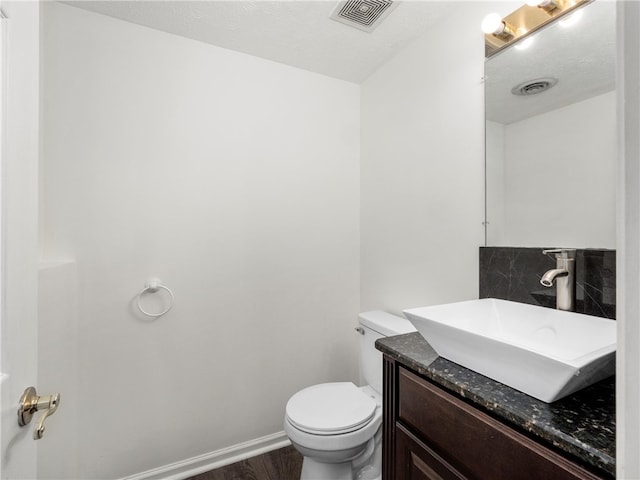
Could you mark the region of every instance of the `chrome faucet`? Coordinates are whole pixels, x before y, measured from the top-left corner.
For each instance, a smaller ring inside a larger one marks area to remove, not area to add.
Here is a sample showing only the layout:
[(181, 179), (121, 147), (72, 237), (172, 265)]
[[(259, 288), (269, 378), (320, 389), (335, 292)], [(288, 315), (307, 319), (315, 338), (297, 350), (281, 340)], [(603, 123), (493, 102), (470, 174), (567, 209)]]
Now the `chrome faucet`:
[(575, 311), (575, 267), (576, 249), (551, 249), (541, 252), (547, 255), (555, 254), (556, 264), (556, 268), (546, 271), (539, 282), (546, 287), (552, 287), (555, 280), (556, 285), (556, 308), (560, 310)]

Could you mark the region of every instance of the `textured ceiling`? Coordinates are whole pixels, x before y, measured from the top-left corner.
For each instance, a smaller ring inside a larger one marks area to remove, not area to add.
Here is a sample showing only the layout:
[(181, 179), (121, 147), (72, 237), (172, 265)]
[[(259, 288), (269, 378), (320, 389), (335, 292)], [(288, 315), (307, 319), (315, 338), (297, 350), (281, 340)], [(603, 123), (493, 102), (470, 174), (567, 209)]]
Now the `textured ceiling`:
[(402, 1), (373, 32), (367, 33), (329, 19), (338, 1), (182, 1), (92, 1), (68, 1), (64, 3), (134, 23), (186, 37), (356, 83), (363, 81), (407, 43), (444, 18), (451, 5), (446, 2), (422, 1)]
[[(557, 22), (535, 34), (529, 47), (521, 50), (511, 47), (488, 60), (485, 65), (486, 83), (486, 104), (487, 118), (500, 123), (508, 124), (613, 90), (615, 86), (615, 52), (616, 22), (615, 18), (616, 4), (610, 1), (596, 1), (576, 12), (581, 15), (575, 25), (564, 27)], [(526, 97), (513, 95), (510, 90), (515, 86), (542, 77), (555, 77), (559, 82), (550, 89), (536, 95)]]

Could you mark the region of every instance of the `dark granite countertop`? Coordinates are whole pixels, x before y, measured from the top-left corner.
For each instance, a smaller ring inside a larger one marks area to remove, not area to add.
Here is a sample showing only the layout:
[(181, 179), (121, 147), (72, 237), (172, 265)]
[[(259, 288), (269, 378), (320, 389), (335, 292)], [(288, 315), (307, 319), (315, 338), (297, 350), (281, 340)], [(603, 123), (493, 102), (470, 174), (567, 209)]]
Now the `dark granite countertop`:
[(439, 356), (418, 332), (378, 339), (375, 346), (384, 353), (450, 391), (507, 423), (527, 432), (541, 441), (550, 444), (608, 477), (615, 477), (615, 376), (607, 379), (551, 404), (545, 403), (447, 360)]

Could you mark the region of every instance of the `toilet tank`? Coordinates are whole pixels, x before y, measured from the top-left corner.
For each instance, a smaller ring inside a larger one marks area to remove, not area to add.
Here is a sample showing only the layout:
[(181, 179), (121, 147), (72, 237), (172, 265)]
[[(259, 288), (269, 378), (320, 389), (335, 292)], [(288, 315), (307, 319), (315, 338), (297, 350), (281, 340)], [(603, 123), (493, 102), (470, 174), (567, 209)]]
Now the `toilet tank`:
[(360, 345), (360, 357), (361, 369), (364, 381), (378, 392), (382, 394), (382, 353), (375, 348), (375, 341), (379, 338), (413, 332), (416, 330), (408, 320), (382, 311), (370, 311), (359, 314), (359, 323), (361, 328)]

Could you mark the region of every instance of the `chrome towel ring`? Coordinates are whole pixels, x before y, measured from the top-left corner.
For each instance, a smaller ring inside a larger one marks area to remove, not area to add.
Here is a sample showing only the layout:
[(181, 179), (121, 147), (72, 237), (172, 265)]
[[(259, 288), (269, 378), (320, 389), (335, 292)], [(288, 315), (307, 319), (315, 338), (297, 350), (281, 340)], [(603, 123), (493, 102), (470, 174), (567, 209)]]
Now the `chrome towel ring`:
[[(156, 278), (149, 278), (145, 283), (144, 288), (138, 293), (137, 298), (137, 305), (140, 311), (145, 315), (151, 317), (159, 317), (165, 314), (172, 308), (174, 301), (174, 295), (172, 291), (167, 287), (161, 284), (160, 279)], [(155, 293), (160, 290), (164, 290), (168, 293), (169, 297), (169, 305), (162, 311), (158, 313), (152, 313), (145, 310), (142, 306), (141, 302), (143, 294), (147, 293)]]

